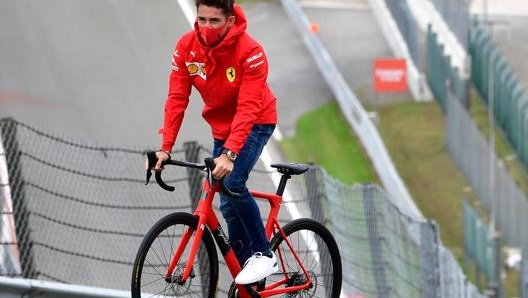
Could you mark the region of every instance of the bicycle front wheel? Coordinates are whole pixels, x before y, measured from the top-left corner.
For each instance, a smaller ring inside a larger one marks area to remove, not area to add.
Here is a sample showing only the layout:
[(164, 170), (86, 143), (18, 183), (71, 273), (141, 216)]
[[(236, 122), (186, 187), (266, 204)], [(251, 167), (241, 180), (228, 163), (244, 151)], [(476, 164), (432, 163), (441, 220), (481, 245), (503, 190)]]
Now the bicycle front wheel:
[(157, 222), (145, 236), (137, 254), (133, 267), (131, 288), (132, 298), (161, 297), (196, 297), (213, 298), (216, 294), (218, 279), (218, 257), (213, 239), (208, 229), (204, 230), (203, 236), (189, 277), (183, 284), (180, 278), (185, 268), (191, 245), (190, 241), (186, 247), (184, 252), (170, 278), (166, 278), (165, 274), (176, 248), (180, 242), (183, 234), (187, 229), (196, 231), (197, 219), (189, 213), (174, 213), (166, 216)]
[(302, 218), (290, 222), (283, 227), (284, 232), (293, 249), (306, 269), (307, 275), (303, 271), (301, 266), (297, 261), (294, 254), (281, 234), (277, 233), (270, 242), (271, 248), (275, 253), (278, 259), (279, 272), (267, 278), (268, 282), (273, 282), (273, 279), (280, 280), (286, 277), (288, 281), (285, 287), (289, 287), (302, 285), (307, 283), (308, 278), (311, 282), (311, 286), (306, 289), (294, 292), (291, 292), (284, 296), (289, 298), (300, 297), (315, 297), (338, 298), (340, 294), (342, 282), (342, 267), (340, 253), (336, 242), (329, 230), (319, 222), (310, 219)]

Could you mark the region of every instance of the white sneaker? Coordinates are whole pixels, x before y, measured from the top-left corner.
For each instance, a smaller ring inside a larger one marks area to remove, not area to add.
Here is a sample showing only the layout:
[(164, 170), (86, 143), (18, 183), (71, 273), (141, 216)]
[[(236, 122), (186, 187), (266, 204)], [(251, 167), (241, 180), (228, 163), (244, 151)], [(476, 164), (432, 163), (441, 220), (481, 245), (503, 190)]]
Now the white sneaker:
[(275, 254), (271, 251), (271, 257), (266, 256), (259, 252), (257, 252), (245, 262), (243, 270), (236, 276), (235, 281), (236, 284), (242, 284), (242, 285), (254, 283), (278, 271), (277, 261)]

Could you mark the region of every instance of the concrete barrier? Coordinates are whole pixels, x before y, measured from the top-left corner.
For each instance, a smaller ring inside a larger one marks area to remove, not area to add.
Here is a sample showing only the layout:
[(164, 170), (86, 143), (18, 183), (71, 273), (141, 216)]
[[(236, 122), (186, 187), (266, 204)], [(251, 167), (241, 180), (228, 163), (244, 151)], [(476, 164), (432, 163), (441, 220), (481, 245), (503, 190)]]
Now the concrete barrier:
[(44, 298), (118, 298), (130, 298), (130, 292), (115, 290), (89, 287), (85, 286), (69, 285), (61, 283), (52, 282), (37, 280), (16, 278), (0, 277), (0, 293), (3, 298), (37, 297)]

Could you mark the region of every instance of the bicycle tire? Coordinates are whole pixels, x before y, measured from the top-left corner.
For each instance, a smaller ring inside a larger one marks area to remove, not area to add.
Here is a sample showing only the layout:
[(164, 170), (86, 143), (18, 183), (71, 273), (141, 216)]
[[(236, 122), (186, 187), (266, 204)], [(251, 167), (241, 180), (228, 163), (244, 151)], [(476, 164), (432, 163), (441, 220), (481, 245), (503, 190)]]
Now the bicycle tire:
[[(342, 284), (342, 266), (340, 254), (338, 246), (331, 232), (322, 224), (314, 220), (305, 218), (301, 218), (290, 222), (282, 228), (286, 236), (302, 261), (312, 280), (312, 286), (308, 289), (297, 292), (289, 293), (283, 296), (288, 298), (303, 297), (314, 297), (339, 298)], [(280, 279), (283, 277), (286, 271), (289, 278), (288, 286), (301, 284), (306, 281), (300, 266), (295, 260), (291, 251), (280, 233), (276, 233), (270, 242), (271, 248), (275, 253), (278, 259), (279, 264), (279, 272), (267, 278), (267, 282), (273, 282), (273, 278)], [(282, 256), (281, 258), (277, 250), (280, 250)], [(286, 270), (281, 269), (283, 264), (286, 268)]]
[(170, 281), (165, 280), (164, 275), (176, 246), (179, 242), (183, 230), (188, 227), (196, 231), (197, 218), (188, 213), (178, 212), (167, 215), (159, 220), (149, 231), (145, 236), (138, 250), (134, 264), (132, 275), (131, 290), (132, 298), (159, 297), (197, 297), (212, 298), (216, 296), (219, 270), (216, 248), (210, 232), (205, 228), (198, 253), (195, 259), (192, 271), (192, 275), (182, 286), (177, 282), (178, 274), (183, 270), (191, 245), (187, 245)]

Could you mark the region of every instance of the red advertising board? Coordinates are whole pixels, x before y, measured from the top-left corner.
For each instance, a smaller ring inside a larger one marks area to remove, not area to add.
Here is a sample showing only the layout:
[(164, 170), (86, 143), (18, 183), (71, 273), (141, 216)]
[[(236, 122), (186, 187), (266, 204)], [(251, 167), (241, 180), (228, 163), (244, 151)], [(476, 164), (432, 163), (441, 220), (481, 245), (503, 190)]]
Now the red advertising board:
[(378, 58), (374, 60), (373, 78), (374, 84), (374, 88), (375, 92), (379, 93), (384, 92), (407, 92), (407, 81), (406, 60), (398, 58)]

